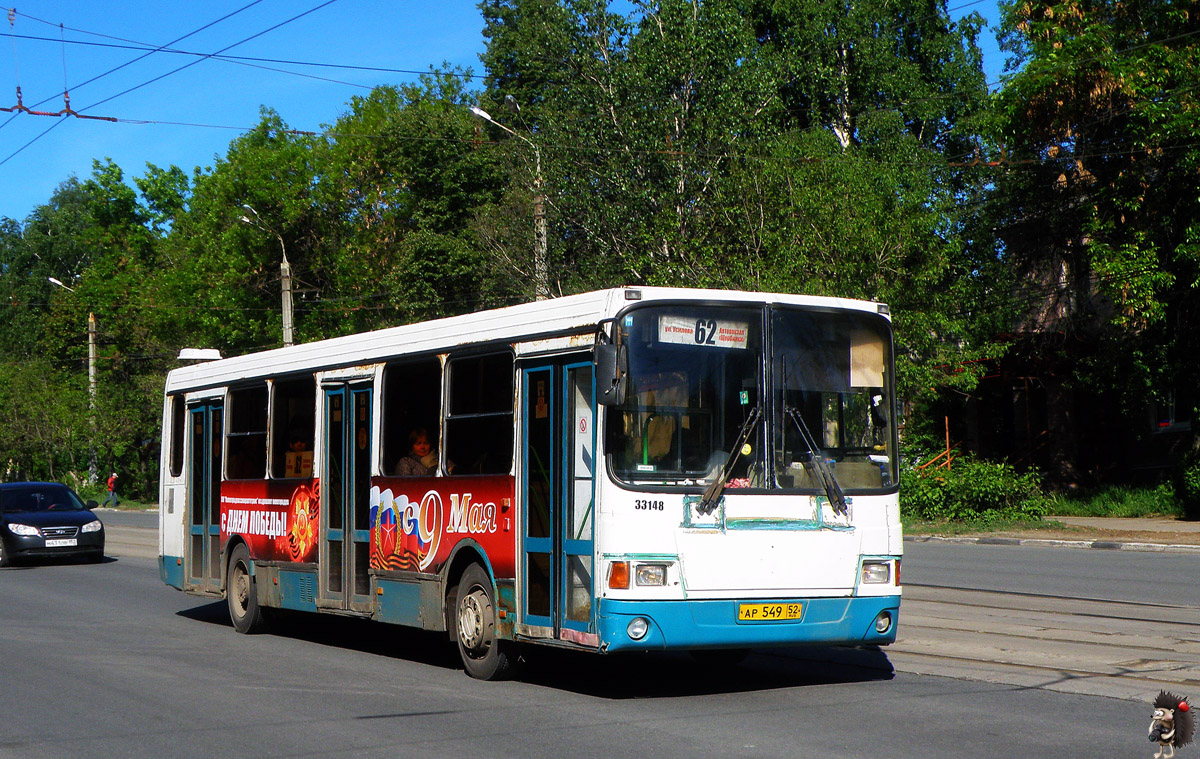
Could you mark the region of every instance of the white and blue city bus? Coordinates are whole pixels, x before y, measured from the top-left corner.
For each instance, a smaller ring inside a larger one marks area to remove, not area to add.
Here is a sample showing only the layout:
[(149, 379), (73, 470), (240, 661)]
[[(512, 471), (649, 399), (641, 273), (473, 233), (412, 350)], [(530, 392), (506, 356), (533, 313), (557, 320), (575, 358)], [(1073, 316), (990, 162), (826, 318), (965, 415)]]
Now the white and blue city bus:
[(897, 634), (901, 553), (892, 336), (886, 305), (853, 300), (763, 293), (643, 287), (594, 292), (190, 365), (171, 371), (165, 387), (160, 562), (164, 582), (192, 594), (227, 598), (235, 628), (245, 633), (262, 627), (273, 608), (335, 613), (448, 632), (470, 675), (491, 680), (509, 673), (515, 645), (549, 645), (596, 652), (664, 650), (741, 652), (754, 647), (891, 643)]

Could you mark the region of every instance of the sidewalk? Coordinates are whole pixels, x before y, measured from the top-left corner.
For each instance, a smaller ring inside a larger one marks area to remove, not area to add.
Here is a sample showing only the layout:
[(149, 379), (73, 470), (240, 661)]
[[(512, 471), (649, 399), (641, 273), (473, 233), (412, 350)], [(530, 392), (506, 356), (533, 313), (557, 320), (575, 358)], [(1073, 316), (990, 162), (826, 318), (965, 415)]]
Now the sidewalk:
[(909, 536), (905, 539), (917, 542), (947, 542), (1004, 545), (1042, 545), (1046, 546), (1119, 550), (1192, 552), (1200, 553), (1200, 521), (1190, 522), (1167, 518), (1127, 518), (1065, 517), (1047, 517), (1047, 521), (1063, 523), (1064, 527), (1057, 529), (1010, 530), (953, 536), (919, 535)]

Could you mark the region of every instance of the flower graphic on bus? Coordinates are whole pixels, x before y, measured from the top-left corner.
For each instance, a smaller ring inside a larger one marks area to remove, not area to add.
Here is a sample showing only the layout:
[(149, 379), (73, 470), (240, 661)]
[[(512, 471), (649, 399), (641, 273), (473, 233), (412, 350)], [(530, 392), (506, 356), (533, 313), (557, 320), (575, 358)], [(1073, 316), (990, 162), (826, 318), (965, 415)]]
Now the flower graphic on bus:
[(308, 556), (316, 549), (317, 528), (319, 516), (319, 481), (314, 480), (311, 486), (304, 484), (299, 486), (293, 491), (289, 504), (288, 530), (281, 540), (286, 540), (286, 550), (293, 561), (310, 561), (316, 558)]

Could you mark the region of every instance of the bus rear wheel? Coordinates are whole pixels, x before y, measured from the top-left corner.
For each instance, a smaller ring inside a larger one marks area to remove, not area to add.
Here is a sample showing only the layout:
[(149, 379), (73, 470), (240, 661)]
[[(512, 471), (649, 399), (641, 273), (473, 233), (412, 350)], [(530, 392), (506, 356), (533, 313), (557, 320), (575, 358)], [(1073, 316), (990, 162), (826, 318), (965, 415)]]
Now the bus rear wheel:
[(238, 544), (231, 555), (227, 569), (226, 588), (227, 601), (232, 624), (238, 633), (249, 634), (261, 631), (265, 626), (265, 618), (262, 607), (258, 603), (255, 579), (251, 573), (249, 553), (245, 544)]
[(515, 658), (511, 642), (499, 640), (496, 635), (496, 619), (494, 598), (491, 580), (486, 571), (477, 564), (471, 564), (464, 572), (458, 586), (457, 597), (453, 611), (457, 646), (467, 674), (474, 678), (484, 680), (502, 680), (511, 676)]

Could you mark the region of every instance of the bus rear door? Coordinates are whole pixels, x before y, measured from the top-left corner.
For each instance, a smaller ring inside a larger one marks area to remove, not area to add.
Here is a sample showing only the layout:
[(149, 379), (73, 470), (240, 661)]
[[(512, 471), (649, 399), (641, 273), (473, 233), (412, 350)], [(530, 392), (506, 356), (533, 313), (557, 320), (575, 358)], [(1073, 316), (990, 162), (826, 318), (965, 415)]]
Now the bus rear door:
[(223, 576), (220, 548), (220, 492), (222, 464), (223, 422), (223, 400), (213, 400), (189, 407), (191, 443), (187, 480), (188, 496), (188, 527), (186, 564), (188, 568), (185, 589), (202, 593), (220, 593)]

